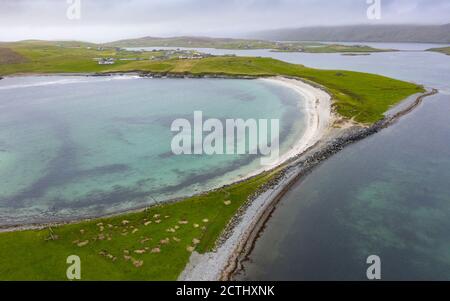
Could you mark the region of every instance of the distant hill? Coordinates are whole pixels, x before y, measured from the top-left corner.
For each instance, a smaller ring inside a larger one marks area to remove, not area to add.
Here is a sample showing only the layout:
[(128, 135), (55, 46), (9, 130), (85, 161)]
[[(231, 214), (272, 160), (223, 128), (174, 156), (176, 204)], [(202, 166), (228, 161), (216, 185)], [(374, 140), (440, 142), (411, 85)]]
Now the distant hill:
[(184, 37), (171, 37), (167, 38), (151, 37), (146, 37), (134, 39), (127, 39), (104, 44), (105, 46), (122, 47), (181, 47), (204, 48), (233, 49), (258, 49), (271, 48), (274, 43), (258, 40), (248, 40), (224, 38), (192, 37), (186, 36)]
[(252, 34), (248, 36), (254, 38), (284, 41), (322, 41), (345, 42), (407, 42), (430, 43), (450, 43), (450, 24), (444, 25), (358, 25), (346, 26), (324, 27), (309, 27), (293, 29), (282, 29), (257, 32)]

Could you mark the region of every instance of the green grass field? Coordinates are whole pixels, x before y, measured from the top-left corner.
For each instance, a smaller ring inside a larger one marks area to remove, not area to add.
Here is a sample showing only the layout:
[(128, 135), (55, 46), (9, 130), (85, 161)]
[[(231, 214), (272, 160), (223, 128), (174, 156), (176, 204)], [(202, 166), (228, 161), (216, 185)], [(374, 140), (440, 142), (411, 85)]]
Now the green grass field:
[(151, 207), (141, 212), (56, 227), (50, 229), (0, 233), (0, 280), (66, 280), (66, 258), (70, 255), (78, 255), (81, 260), (82, 280), (175, 280), (186, 265), (193, 249), (201, 253), (209, 251), (213, 248), (218, 238), (236, 212), (247, 200), (249, 196), (257, 191), (261, 185), (267, 182), (276, 173), (266, 173), (244, 182), (175, 203)]
[[(82, 257), (82, 279), (87, 280), (167, 280), (176, 279), (185, 266), (193, 249), (199, 252), (206, 252), (212, 249), (218, 238), (237, 211), (257, 189), (275, 175), (273, 173), (260, 175), (250, 180), (175, 203), (150, 208), (145, 211), (36, 231), (24, 231), (0, 234), (0, 280), (46, 280), (65, 279), (66, 257), (73, 254)], [(99, 65), (91, 59), (97, 57), (125, 57), (137, 54), (109, 49), (98, 50), (95, 45), (73, 42), (47, 42), (29, 41), (21, 43), (1, 43), (0, 48), (8, 48), (1, 53), (5, 53), (4, 63), (0, 64), (0, 75), (54, 73), (126, 72), (133, 71), (169, 73), (214, 74), (267, 76), (288, 76), (301, 78), (324, 86), (333, 95), (335, 108), (343, 116), (364, 123), (372, 123), (382, 118), (385, 111), (408, 96), (423, 91), (421, 86), (372, 74), (335, 70), (317, 70), (268, 58), (234, 57), (215, 57), (198, 60), (134, 61), (120, 61), (111, 66)], [(140, 53), (144, 57), (149, 53)]]
[(300, 52), (311, 53), (363, 53), (368, 54), (378, 52), (385, 52), (396, 51), (389, 49), (377, 49), (372, 47), (366, 46), (356, 46), (350, 45), (350, 46), (335, 44), (317, 44), (319, 45), (302, 44), (298, 45), (294, 44), (292, 46), (280, 47), (274, 49), (273, 51), (278, 52), (299, 52), (298, 48), (301, 47), (302, 49)]

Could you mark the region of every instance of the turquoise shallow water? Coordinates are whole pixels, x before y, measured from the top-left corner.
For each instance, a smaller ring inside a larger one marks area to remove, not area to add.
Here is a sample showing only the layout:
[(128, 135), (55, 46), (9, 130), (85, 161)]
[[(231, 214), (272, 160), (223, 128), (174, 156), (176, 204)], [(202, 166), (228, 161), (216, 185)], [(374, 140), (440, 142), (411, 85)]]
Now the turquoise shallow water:
[(305, 125), (300, 96), (295, 92), (278, 85), (258, 80), (172, 79), (145, 79), (130, 77), (52, 77), (11, 77), (0, 82), (0, 202), (0, 224), (28, 223), (99, 215), (143, 206), (154, 202), (188, 195), (215, 187), (237, 179), (261, 167), (257, 157), (248, 155), (225, 155), (203, 156), (190, 155), (174, 156), (171, 150), (171, 141), (174, 134), (170, 130), (171, 123), (178, 118), (192, 120), (194, 111), (201, 110), (205, 118), (280, 119), (281, 124), (280, 139), (282, 143), (281, 152), (285, 151), (301, 136)]

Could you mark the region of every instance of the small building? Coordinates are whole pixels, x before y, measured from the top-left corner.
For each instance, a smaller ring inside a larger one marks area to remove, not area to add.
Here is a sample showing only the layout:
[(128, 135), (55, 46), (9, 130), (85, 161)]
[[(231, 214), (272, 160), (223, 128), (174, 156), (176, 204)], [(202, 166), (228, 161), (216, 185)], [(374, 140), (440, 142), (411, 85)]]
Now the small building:
[(115, 64), (115, 59), (113, 58), (100, 58), (102, 59), (98, 60), (98, 64), (101, 65), (110, 65)]

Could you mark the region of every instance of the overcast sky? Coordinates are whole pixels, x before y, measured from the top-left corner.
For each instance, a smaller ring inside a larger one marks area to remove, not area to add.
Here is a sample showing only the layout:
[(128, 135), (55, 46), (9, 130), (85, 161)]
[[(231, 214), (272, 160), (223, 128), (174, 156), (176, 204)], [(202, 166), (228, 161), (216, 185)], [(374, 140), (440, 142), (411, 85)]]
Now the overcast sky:
[(97, 42), (111, 41), (117, 39), (150, 36), (200, 35), (209, 36), (239, 36), (246, 32), (268, 29), (322, 25), (360, 24), (365, 23), (383, 24), (406, 23), (439, 24), (450, 23), (450, 0), (381, 0), (381, 20), (369, 20), (366, 13), (368, 6), (367, 1), (378, 1), (376, 0), (81, 0), (81, 19), (71, 21), (67, 16), (68, 2), (79, 0), (0, 0), (0, 41), (7, 41), (27, 39), (73, 39)]

